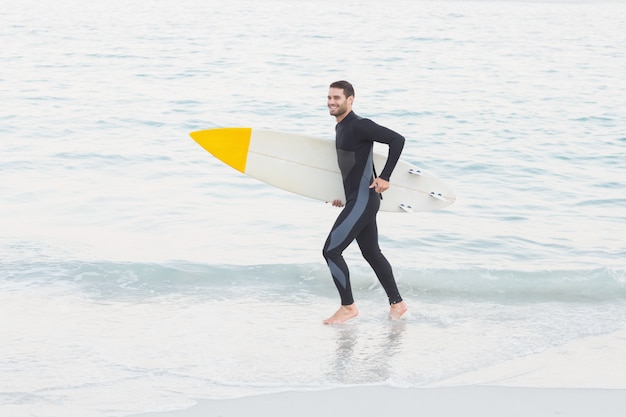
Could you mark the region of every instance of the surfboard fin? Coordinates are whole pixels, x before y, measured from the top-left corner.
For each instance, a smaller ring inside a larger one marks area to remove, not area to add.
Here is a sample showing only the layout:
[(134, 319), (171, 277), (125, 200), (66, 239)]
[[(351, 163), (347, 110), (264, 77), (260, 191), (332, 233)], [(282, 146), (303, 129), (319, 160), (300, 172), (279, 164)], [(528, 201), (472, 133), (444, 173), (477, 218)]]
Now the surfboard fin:
[(449, 201), (440, 193), (438, 193), (433, 191), (432, 193), (431, 191), (429, 195), (434, 198), (445, 201)]
[(408, 213), (415, 213), (414, 208), (413, 210), (412, 206), (402, 203), (399, 205), (400, 209), (401, 209)]

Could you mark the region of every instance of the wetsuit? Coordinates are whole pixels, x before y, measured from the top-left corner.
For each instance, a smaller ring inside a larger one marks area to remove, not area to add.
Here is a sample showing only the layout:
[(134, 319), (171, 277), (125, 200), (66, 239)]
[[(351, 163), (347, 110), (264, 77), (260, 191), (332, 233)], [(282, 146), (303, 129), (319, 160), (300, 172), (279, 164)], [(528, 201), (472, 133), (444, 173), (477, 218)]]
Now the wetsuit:
[(351, 111), (336, 127), (336, 144), (339, 167), (342, 174), (346, 200), (345, 206), (336, 221), (324, 245), (323, 253), (341, 298), (341, 305), (349, 305), (354, 303), (352, 294), (348, 267), (341, 253), (356, 239), (363, 256), (375, 272), (389, 299), (390, 305), (402, 301), (393, 274), (391, 266), (379, 248), (376, 215), (380, 206), (381, 195), (369, 187), (374, 179), (373, 152), (373, 141), (389, 144), (389, 152), (387, 161), (379, 176), (383, 179), (389, 181), (392, 172), (399, 158), (404, 145), (404, 137), (393, 131), (379, 125), (368, 119), (362, 118)]

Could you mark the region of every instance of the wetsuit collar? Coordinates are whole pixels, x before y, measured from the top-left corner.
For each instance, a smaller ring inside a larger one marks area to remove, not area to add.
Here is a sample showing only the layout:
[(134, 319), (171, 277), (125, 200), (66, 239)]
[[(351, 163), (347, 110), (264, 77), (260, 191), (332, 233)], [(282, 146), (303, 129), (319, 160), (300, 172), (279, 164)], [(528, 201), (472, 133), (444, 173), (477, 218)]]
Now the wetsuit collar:
[(355, 117), (356, 116), (353, 110), (349, 110), (351, 111), (336, 125), (339, 125), (345, 121), (349, 119), (351, 119)]

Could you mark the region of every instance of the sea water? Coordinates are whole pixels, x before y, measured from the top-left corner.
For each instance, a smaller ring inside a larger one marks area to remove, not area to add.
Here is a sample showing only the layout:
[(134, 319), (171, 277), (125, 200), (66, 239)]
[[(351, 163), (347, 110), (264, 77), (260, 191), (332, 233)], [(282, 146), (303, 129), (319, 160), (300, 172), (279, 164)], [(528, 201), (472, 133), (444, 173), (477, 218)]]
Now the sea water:
[[(79, 1), (3, 0), (0, 12), (0, 413), (4, 416), (117, 416), (189, 406), (195, 398), (226, 398), (266, 392), (374, 384), (407, 387), (424, 386), (590, 336), (610, 333), (626, 325), (626, 82), (626, 6), (623, 2), (395, 1), (234, 0), (223, 3), (192, 0)], [(456, 191), (458, 201), (444, 210), (425, 214), (379, 214), (380, 241), (411, 311), (406, 321), (388, 322), (385, 294), (354, 246), (346, 251), (361, 317), (341, 327), (321, 324), (340, 304), (320, 249), (339, 209), (281, 191), (247, 177), (215, 160), (188, 137), (189, 131), (224, 126), (249, 126), (333, 138), (334, 122), (324, 103), (330, 82), (349, 79), (356, 87), (355, 111), (403, 134), (407, 140), (402, 158), (436, 174)]]

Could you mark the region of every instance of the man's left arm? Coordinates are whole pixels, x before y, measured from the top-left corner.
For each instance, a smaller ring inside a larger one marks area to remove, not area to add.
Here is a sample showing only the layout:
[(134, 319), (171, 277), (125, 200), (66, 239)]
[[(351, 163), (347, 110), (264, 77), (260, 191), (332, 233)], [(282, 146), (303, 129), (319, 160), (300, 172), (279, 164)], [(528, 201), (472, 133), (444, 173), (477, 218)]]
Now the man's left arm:
[(389, 148), (386, 164), (378, 177), (374, 182), (371, 187), (376, 189), (377, 192), (382, 192), (389, 188), (389, 183), (391, 175), (399, 159), (403, 149), (405, 141), (404, 137), (395, 131), (379, 125), (368, 119), (361, 119), (362, 124), (358, 127), (365, 130), (367, 136), (373, 141), (387, 144)]

